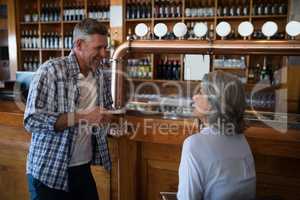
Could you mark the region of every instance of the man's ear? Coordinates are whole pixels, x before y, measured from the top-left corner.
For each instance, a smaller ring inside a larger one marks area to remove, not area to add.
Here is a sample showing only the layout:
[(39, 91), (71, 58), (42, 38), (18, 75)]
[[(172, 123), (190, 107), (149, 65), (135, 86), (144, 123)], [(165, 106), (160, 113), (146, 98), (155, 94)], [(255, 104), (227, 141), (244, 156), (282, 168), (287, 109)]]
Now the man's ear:
[(82, 40), (80, 39), (76, 39), (78, 40), (75, 40), (74, 44), (74, 48), (75, 48), (79, 50), (81, 50), (82, 46)]

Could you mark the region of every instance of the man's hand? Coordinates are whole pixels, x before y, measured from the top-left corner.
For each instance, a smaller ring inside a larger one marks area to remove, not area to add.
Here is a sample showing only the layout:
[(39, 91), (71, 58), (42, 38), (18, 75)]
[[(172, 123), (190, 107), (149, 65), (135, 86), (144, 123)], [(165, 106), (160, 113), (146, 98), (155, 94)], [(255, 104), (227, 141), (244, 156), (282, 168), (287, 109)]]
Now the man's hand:
[(75, 125), (79, 123), (80, 121), (81, 120), (85, 120), (87, 123), (92, 124), (99, 124), (99, 125), (108, 123), (111, 121), (111, 117), (112, 117), (108, 110), (104, 108), (98, 107), (94, 107), (94, 108), (75, 113), (65, 113), (59, 116), (59, 117), (56, 122), (54, 127), (56, 131), (62, 131), (67, 128)]
[(109, 112), (109, 111), (104, 108), (99, 107), (95, 107), (90, 109), (89, 109), (76, 114), (76, 121), (79, 122), (79, 120), (86, 120), (90, 125), (91, 123), (104, 124), (109, 123), (111, 120), (112, 116)]

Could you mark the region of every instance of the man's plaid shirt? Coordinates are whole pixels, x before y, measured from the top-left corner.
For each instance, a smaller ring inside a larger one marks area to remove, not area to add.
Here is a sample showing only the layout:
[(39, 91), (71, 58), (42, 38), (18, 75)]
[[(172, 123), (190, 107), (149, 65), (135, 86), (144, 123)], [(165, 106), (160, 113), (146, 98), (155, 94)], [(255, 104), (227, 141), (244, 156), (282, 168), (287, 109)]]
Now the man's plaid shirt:
[[(75, 112), (79, 102), (79, 83), (78, 76), (80, 72), (78, 63), (74, 52), (71, 52), (69, 56), (62, 58), (57, 58), (44, 63), (35, 74), (30, 87), (24, 118), (24, 123), (26, 130), (32, 134), (31, 143), (27, 160), (27, 174), (31, 174), (32, 176), (51, 188), (68, 191), (68, 166), (71, 156), (71, 149), (79, 130), (78, 126), (71, 127), (66, 129), (62, 132), (55, 132), (54, 125), (60, 114), (65, 113), (70, 113)], [(92, 135), (93, 147), (93, 157), (92, 164), (96, 164), (101, 165), (109, 171), (111, 167), (106, 135), (107, 137), (108, 128), (100, 128)], [(110, 74), (99, 67), (94, 74), (97, 82), (97, 105), (110, 109), (112, 104), (110, 85)]]

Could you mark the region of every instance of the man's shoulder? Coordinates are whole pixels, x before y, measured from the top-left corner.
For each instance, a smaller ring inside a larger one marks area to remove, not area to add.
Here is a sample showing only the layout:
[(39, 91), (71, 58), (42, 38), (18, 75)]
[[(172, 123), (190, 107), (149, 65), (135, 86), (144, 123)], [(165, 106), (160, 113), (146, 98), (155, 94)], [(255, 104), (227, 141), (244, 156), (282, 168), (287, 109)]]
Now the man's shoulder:
[(42, 73), (51, 73), (53, 75), (57, 76), (61, 75), (66, 74), (66, 71), (68, 71), (69, 60), (68, 57), (60, 57), (56, 58), (50, 59), (45, 62), (39, 67), (39, 71)]

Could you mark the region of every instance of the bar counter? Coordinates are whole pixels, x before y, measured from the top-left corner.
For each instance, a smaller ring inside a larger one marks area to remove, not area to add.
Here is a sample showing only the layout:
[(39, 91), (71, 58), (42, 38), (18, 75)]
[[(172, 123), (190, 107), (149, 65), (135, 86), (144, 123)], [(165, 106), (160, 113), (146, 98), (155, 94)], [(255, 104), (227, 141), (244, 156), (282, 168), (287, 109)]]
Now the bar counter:
[[(185, 138), (198, 131), (198, 127), (193, 119), (181, 119), (173, 120), (145, 115), (144, 116), (128, 113), (122, 120), (127, 122), (129, 135), (120, 137), (109, 137), (109, 142), (110, 152), (113, 164), (113, 168), (110, 173), (99, 167), (93, 167), (93, 174), (96, 180), (100, 198), (105, 200), (112, 199), (132, 200), (137, 199), (160, 199), (159, 192), (173, 192), (177, 190), (178, 178), (178, 168), (180, 160), (181, 146)], [(269, 127), (251, 123), (250, 127), (246, 130), (245, 134), (253, 152), (255, 158), (257, 177), (257, 197), (263, 197), (268, 196), (279, 197), (283, 199), (293, 199), (300, 196), (300, 174), (299, 170), (300, 162), (300, 129), (289, 128), (286, 133), (281, 133)], [(23, 127), (23, 111), (12, 101), (0, 100), (0, 180), (0, 199), (27, 199), (28, 193), (25, 172), (26, 155), (30, 141), (30, 134), (26, 133)]]

